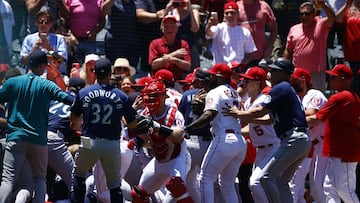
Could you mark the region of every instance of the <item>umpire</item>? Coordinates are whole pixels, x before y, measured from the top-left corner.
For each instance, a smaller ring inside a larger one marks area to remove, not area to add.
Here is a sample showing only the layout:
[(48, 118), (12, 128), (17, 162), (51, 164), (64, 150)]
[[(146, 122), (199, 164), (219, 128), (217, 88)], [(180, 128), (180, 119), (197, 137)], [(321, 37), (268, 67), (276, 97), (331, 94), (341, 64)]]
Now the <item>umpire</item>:
[(84, 202), (85, 190), (85, 178), (87, 173), (98, 160), (100, 160), (104, 169), (107, 185), (110, 191), (111, 202), (116, 203), (123, 202), (123, 197), (120, 188), (121, 183), (120, 166), (121, 162), (120, 145), (121, 119), (123, 115), (130, 129), (136, 127), (136, 118), (135, 120), (136, 111), (132, 108), (128, 98), (121, 90), (110, 85), (111, 71), (111, 63), (108, 59), (102, 58), (95, 62), (95, 72), (97, 83), (85, 88), (81, 89), (76, 97), (74, 105), (71, 110), (70, 119), (70, 125), (75, 130), (82, 130), (82, 134), (81, 145), (78, 153), (75, 158), (75, 166), (72, 183), (71, 201), (80, 203)]
[(294, 70), (294, 66), (290, 60), (280, 57), (275, 60), (273, 64), (269, 65), (271, 74), (271, 78), (272, 88), (269, 93), (268, 98), (260, 105), (249, 111), (241, 111), (235, 107), (224, 110), (223, 114), (234, 116), (243, 119), (251, 118), (252, 119), (262, 117), (269, 112), (274, 122), (274, 127), (277, 135), (281, 140), (281, 145), (270, 160), (264, 167), (260, 181), (265, 191), (267, 197), (270, 203), (289, 202), (293, 202), (288, 183), (296, 170), (311, 149), (311, 142), (308, 133), (308, 129), (305, 114), (300, 99), (295, 91), (289, 83), (290, 77)]

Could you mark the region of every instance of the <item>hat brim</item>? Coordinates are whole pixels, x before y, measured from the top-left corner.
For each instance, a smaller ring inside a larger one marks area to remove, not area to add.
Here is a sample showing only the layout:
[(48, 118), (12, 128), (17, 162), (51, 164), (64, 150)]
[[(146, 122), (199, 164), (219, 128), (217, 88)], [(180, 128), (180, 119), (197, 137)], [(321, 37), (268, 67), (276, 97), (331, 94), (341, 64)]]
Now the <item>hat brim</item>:
[(130, 72), (130, 76), (134, 76), (136, 73), (136, 69), (134, 67), (130, 66), (128, 67)]
[(279, 70), (284, 71), (282, 68), (274, 64), (271, 64), (267, 66), (270, 67), (268, 68)]
[(339, 75), (331, 70), (328, 70), (324, 72), (326, 73), (333, 76), (339, 76)]
[(237, 74), (247, 79), (254, 80), (254, 78), (246, 74)]

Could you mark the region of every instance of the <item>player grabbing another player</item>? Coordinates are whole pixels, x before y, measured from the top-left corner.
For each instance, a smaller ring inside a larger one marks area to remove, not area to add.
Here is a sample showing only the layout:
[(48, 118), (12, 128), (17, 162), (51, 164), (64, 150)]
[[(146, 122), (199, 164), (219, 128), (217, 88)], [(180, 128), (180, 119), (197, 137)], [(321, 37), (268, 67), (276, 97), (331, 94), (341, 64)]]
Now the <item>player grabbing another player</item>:
[(241, 163), (245, 157), (246, 151), (246, 144), (245, 140), (241, 134), (241, 125), (239, 119), (225, 116), (221, 113), (222, 108), (226, 108), (229, 106), (240, 106), (240, 99), (235, 89), (230, 86), (232, 71), (226, 64), (216, 64), (208, 71), (211, 75), (210, 87), (211, 86), (215, 88), (209, 91), (206, 97), (206, 102), (203, 114), (185, 128), (185, 132), (190, 132), (201, 127), (205, 124), (209, 124), (211, 121), (213, 139), (205, 155), (201, 166), (200, 177), (200, 181), (201, 201), (204, 203), (210, 203), (214, 202), (214, 184), (219, 175), (219, 182), (224, 199), (226, 203), (239, 202), (235, 188), (234, 181), (237, 175)]
[(73, 174), (71, 197), (71, 201), (80, 203), (84, 202), (85, 190), (85, 178), (89, 170), (95, 164), (97, 160), (101, 160), (102, 165), (105, 173), (107, 185), (110, 191), (111, 202), (116, 203), (123, 202), (123, 196), (120, 187), (121, 182), (120, 167), (121, 154), (120, 149), (121, 120), (124, 116), (129, 127), (132, 128), (136, 127), (136, 118), (135, 120), (136, 111), (132, 108), (128, 98), (124, 93), (110, 84), (111, 72), (111, 62), (105, 58), (101, 58), (95, 62), (95, 72), (97, 83), (80, 90), (76, 97), (75, 103), (71, 109), (70, 119), (72, 128), (76, 130), (82, 130), (82, 142), (78, 153), (75, 158), (75, 168)]
[[(272, 121), (267, 113), (262, 119), (256, 119), (248, 120), (248, 131), (253, 145), (256, 149), (256, 158), (254, 162), (252, 173), (250, 177), (249, 184), (253, 199), (255, 203), (264, 203), (268, 202), (267, 198), (263, 189), (260, 183), (260, 179), (262, 174), (262, 170), (280, 146), (280, 141), (276, 134), (273, 126)], [(266, 72), (262, 68), (258, 67), (252, 67), (247, 70), (245, 74), (239, 74), (244, 77), (243, 82), (249, 96), (244, 105), (244, 110), (248, 111), (261, 104), (267, 97), (262, 91), (266, 86)]]
[(358, 203), (359, 200), (355, 192), (356, 184), (356, 168), (357, 164), (360, 160), (360, 147), (359, 125), (360, 107), (360, 99), (356, 92), (351, 90), (351, 83), (353, 76), (351, 69), (344, 64), (338, 64), (331, 70), (325, 72), (330, 75), (330, 81), (331, 89), (335, 90), (339, 93), (330, 96), (327, 103), (315, 114), (307, 117), (309, 125), (313, 126), (322, 122), (326, 122), (323, 150), (323, 155), (329, 157), (327, 169), (324, 182), (324, 190), (327, 202), (353, 202)]
[(133, 188), (132, 193), (132, 198), (135, 203), (148, 203), (151, 195), (165, 184), (168, 191), (165, 197), (164, 203), (173, 198), (177, 203), (192, 203), (193, 201), (186, 189), (185, 183), (187, 172), (190, 167), (190, 157), (187, 152), (183, 136), (183, 129), (184, 118), (175, 105), (166, 105), (165, 100), (167, 97), (165, 84), (158, 80), (154, 80), (147, 85), (142, 91), (143, 102), (146, 107), (139, 118), (138, 126), (135, 131), (144, 141), (144, 147), (151, 148), (150, 152), (154, 156), (144, 169), (138, 185)]
[(224, 115), (231, 115), (243, 119), (253, 119), (261, 117), (269, 113), (272, 117), (277, 135), (281, 140), (280, 146), (273, 156), (263, 169), (263, 173), (260, 180), (270, 203), (289, 202), (293, 202), (288, 183), (299, 165), (307, 155), (311, 147), (311, 142), (308, 135), (308, 130), (304, 111), (301, 104), (299, 97), (289, 83), (290, 77), (294, 70), (294, 66), (290, 60), (281, 57), (276, 59), (273, 64), (269, 65), (271, 69), (271, 79), (272, 87), (266, 99), (259, 105), (248, 111), (241, 111), (236, 107), (224, 109)]

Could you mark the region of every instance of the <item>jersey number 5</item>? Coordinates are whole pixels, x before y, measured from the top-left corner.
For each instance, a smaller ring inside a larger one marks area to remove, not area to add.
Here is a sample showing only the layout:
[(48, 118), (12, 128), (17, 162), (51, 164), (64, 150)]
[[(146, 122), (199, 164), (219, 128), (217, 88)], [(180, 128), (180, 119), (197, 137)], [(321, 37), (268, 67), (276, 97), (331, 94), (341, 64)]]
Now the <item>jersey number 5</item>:
[(262, 130), (261, 126), (258, 125), (253, 127), (254, 130), (258, 136), (262, 136), (264, 133), (263, 128)]

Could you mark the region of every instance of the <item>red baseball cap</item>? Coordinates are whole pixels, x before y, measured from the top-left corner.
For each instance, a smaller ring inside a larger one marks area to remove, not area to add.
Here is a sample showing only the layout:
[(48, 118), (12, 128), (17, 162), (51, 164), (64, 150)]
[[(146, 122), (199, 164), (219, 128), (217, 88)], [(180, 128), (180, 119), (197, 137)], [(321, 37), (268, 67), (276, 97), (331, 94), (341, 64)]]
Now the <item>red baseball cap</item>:
[(303, 68), (295, 68), (295, 70), (293, 74), (290, 76), (294, 78), (305, 79), (306, 83), (310, 86), (312, 85), (311, 75), (309, 71)]
[(206, 71), (211, 74), (222, 77), (227, 79), (231, 79), (232, 74), (232, 70), (231, 69), (227, 64), (219, 63), (217, 64), (215, 64), (211, 69), (207, 70)]
[(236, 2), (232, 1), (230, 2), (228, 2), (224, 4), (224, 11), (228, 9), (231, 9), (238, 10), (238, 6)]
[(155, 74), (153, 78), (156, 80), (161, 80), (166, 81), (173, 82), (175, 81), (174, 76), (172, 72), (166, 69), (162, 69), (158, 70)]
[(194, 74), (192, 73), (188, 73), (185, 78), (184, 80), (178, 80), (179, 83), (191, 84), (195, 79)]
[(242, 77), (252, 80), (265, 81), (266, 79), (266, 71), (259, 67), (251, 67), (244, 73), (246, 74), (240, 74)]
[(136, 84), (132, 84), (131, 86), (136, 87), (143, 87), (149, 84), (149, 82), (153, 79), (149, 76), (146, 76), (142, 77), (138, 80)]
[(172, 21), (177, 22), (177, 20), (175, 16), (173, 15), (165, 15), (167, 16), (163, 17), (162, 22), (163, 23), (166, 21), (170, 20), (174, 20)]
[(350, 80), (352, 80), (353, 74), (351, 70), (347, 65), (343, 64), (338, 64), (331, 70), (324, 71), (327, 73), (327, 74), (335, 76), (342, 77), (345, 79)]

